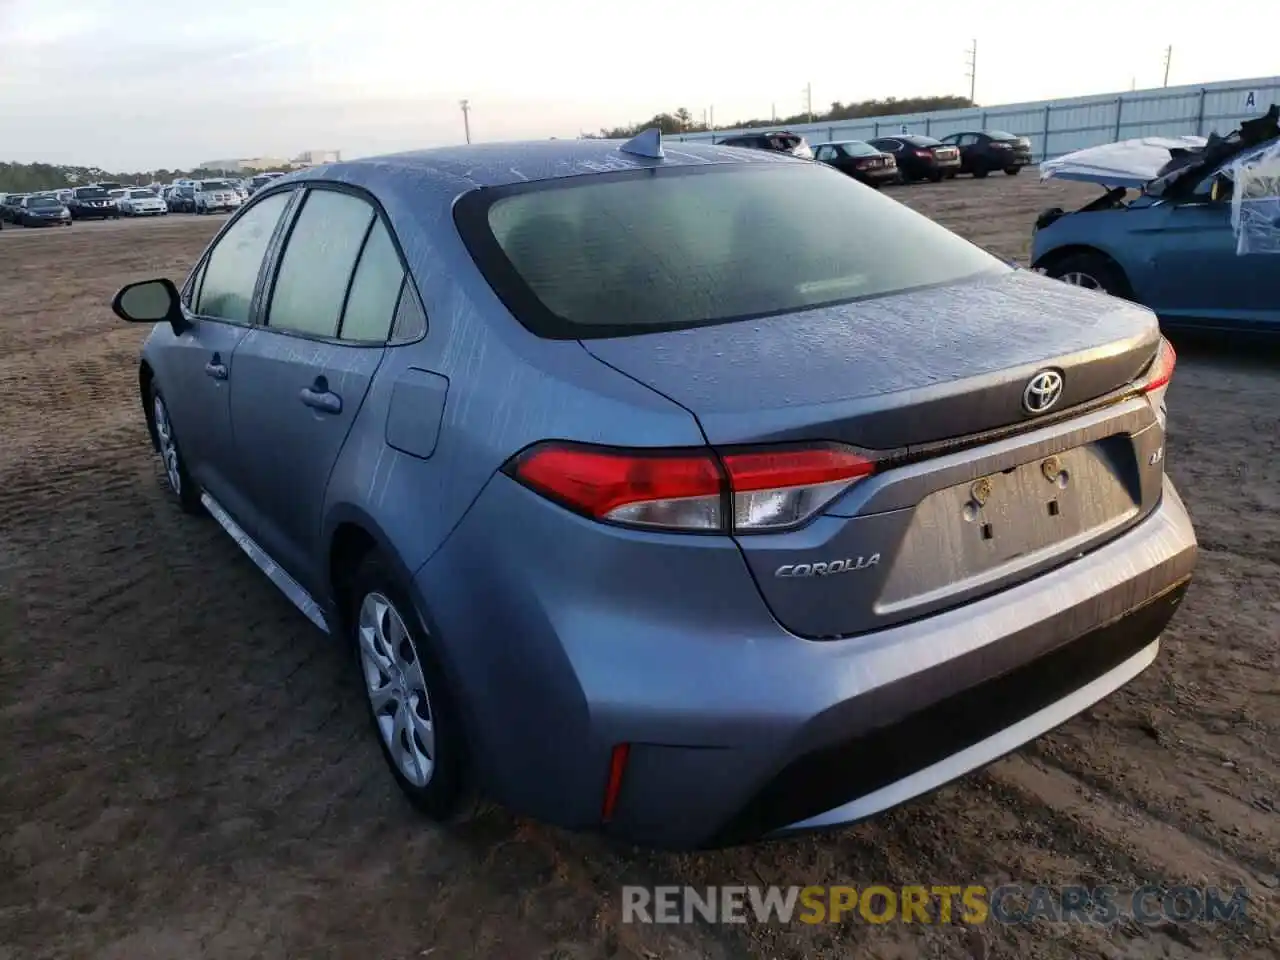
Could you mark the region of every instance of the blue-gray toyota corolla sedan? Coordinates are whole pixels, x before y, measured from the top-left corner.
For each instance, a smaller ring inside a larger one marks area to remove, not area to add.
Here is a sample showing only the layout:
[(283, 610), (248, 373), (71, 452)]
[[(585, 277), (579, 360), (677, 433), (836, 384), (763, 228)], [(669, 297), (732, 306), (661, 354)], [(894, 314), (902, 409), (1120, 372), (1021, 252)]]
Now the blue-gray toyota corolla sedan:
[(897, 202), (827, 167), (780, 154), (660, 140), (652, 133), (631, 142), (565, 141), (459, 147), (332, 164), (272, 181), (224, 225), (179, 289), (165, 279), (130, 284), (112, 304), (122, 318), (156, 324), (143, 349), (138, 381), (147, 423), (174, 496), (187, 511), (209, 513), (315, 625), (351, 643), (379, 745), (399, 786), (429, 816), (449, 818), (475, 790), (538, 819), (672, 848), (724, 844), (855, 821), (925, 792), (1012, 750), (1113, 692), (1148, 666), (1194, 568), (1195, 533), (1165, 470), (1165, 392), (1175, 358), (1148, 309), (1013, 268)]

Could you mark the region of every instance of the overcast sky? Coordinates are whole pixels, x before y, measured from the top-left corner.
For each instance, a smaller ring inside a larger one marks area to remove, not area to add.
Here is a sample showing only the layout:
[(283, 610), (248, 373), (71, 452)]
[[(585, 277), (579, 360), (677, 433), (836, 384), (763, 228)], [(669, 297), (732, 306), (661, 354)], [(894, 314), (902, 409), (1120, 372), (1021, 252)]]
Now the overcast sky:
[(1153, 5), (1143, 0), (1080, 0), (1015, 4), (920, 0), (908, 5), (807, 0), (755, 4), (734, 0), (460, 0), (454, 3), (411, 0), (230, 0), (190, 6), (157, 0), (0, 0), (0, 160), (94, 164), (113, 170), (189, 167), (203, 160), (241, 156), (293, 156), (305, 149), (338, 149), (355, 156), (462, 141), (461, 97), (469, 97), (474, 140), (577, 135), (685, 106), (698, 118), (712, 105), (716, 122), (803, 110), (805, 84), (811, 83), (814, 108), (874, 97), (967, 93), (966, 47), (978, 37), (977, 99), (986, 105), (1160, 85), (1166, 44), (1174, 45), (1170, 85), (1266, 76), (1279, 71), (1275, 0), (1240, 0), (1214, 8), (1188, 3)]

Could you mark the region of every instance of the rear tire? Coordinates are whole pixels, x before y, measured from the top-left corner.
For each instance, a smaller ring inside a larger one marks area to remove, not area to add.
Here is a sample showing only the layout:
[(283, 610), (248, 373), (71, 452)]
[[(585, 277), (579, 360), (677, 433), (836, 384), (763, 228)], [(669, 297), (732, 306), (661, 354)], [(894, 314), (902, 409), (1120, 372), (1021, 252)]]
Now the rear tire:
[(1101, 254), (1084, 252), (1064, 257), (1050, 265), (1045, 272), (1047, 276), (1077, 286), (1101, 291), (1117, 297), (1132, 299), (1132, 292), (1123, 270), (1113, 261)]
[(1004, 170), (1005, 174), (1011, 176), (1015, 176), (1020, 173), (1021, 167), (1015, 167), (1009, 167)]
[(376, 549), (362, 559), (353, 577), (346, 603), (348, 632), (375, 737), (385, 761), (401, 791), (415, 808), (436, 821), (455, 821), (475, 812), (475, 795), (468, 784), (465, 739), (451, 690), (434, 649), (432, 640), (419, 623), (407, 591)]
[(940, 183), (945, 175), (941, 172), (935, 171), (928, 174), (928, 178), (932, 183)]
[(977, 179), (982, 179), (987, 177), (990, 171), (987, 167), (979, 165), (974, 167), (973, 173), (973, 177)]

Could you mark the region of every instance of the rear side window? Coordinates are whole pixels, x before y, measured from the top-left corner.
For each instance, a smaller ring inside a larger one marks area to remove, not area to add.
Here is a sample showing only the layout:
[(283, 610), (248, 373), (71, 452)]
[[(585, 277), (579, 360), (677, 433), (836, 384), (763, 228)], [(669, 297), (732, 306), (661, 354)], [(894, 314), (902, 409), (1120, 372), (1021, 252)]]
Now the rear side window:
[(218, 241), (207, 259), (199, 289), (196, 313), (242, 323), (248, 322), (252, 297), (264, 255), (290, 194), (283, 192), (266, 198), (245, 211)]
[(468, 193), (456, 207), (457, 226), (481, 270), (514, 315), (536, 334), (558, 338), (605, 337), (698, 326), (802, 310), (1010, 269), (1007, 265), (897, 201), (861, 187), (825, 165), (795, 163), (672, 168), (569, 178)]
[(395, 246), (387, 229), (381, 220), (375, 220), (354, 275), (340, 329), (340, 339), (367, 342), (383, 342), (388, 338), (404, 278), (404, 271)]
[(347, 193), (332, 190), (312, 189), (309, 193), (293, 225), (281, 259), (267, 317), (267, 325), (271, 328), (322, 337), (336, 337), (352, 272), (374, 216), (374, 210), (365, 200)]
[(425, 312), (412, 284), (407, 279), (402, 288), (391, 334), (392, 342), (410, 342), (425, 335), (427, 327)]

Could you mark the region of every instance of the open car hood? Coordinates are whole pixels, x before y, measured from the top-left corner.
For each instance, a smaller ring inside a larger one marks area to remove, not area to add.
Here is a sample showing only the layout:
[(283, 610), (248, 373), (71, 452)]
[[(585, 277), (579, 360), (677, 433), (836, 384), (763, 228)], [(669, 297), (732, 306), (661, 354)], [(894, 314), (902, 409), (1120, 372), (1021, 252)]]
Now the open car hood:
[(1208, 141), (1204, 137), (1184, 136), (1180, 137), (1145, 137), (1081, 149), (1041, 163), (1039, 176), (1042, 181), (1053, 178), (1096, 183), (1108, 187), (1142, 187), (1159, 176), (1172, 159), (1202, 153)]

